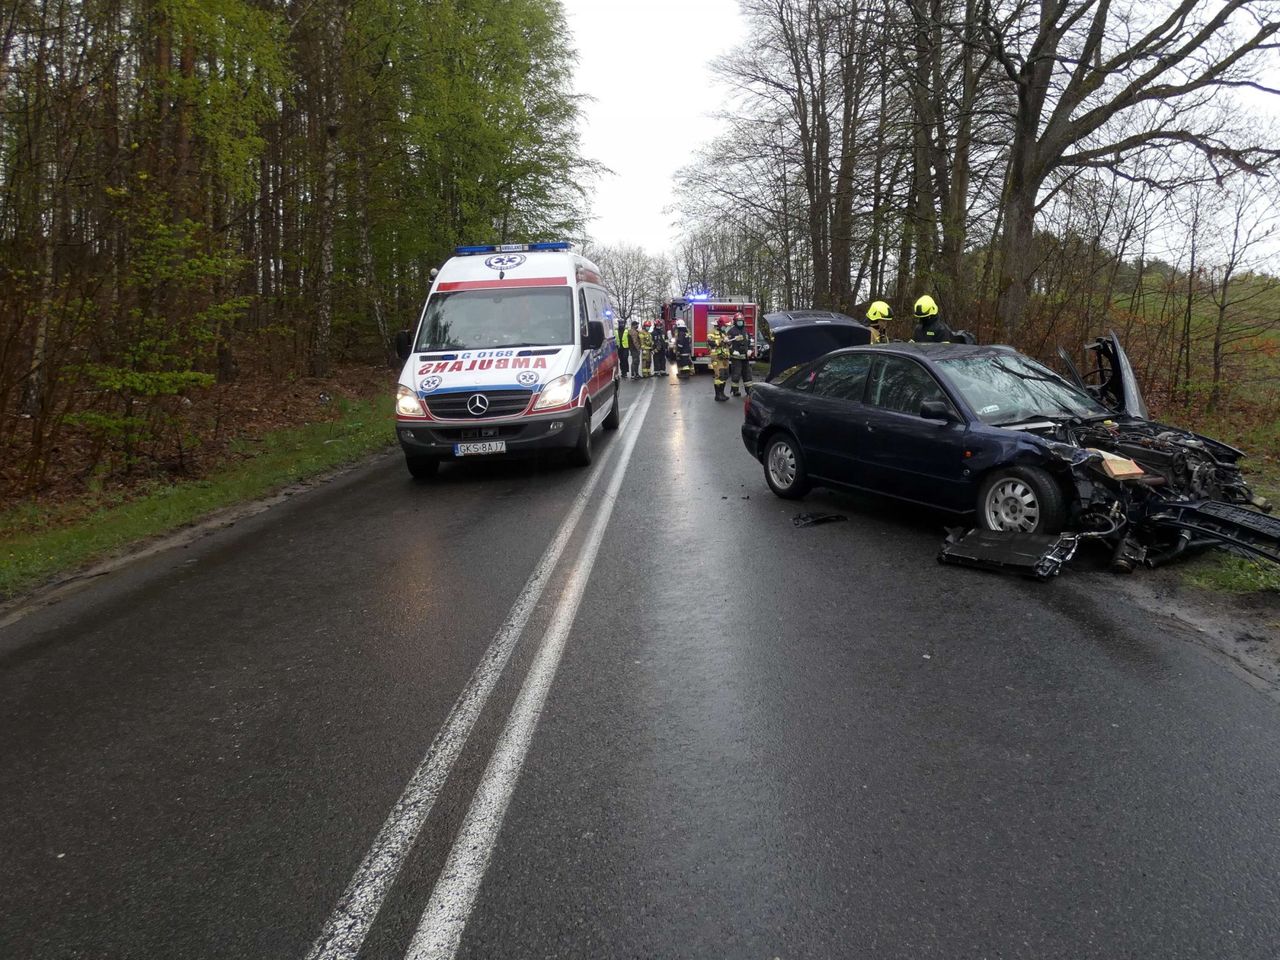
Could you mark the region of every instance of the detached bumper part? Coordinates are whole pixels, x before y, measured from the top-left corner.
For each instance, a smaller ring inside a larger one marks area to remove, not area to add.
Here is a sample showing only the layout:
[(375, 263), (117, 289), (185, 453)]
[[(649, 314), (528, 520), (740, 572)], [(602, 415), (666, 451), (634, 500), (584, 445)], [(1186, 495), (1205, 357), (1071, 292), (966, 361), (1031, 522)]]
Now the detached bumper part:
[(1197, 540), (1215, 542), (1220, 546), (1243, 555), (1280, 563), (1280, 519), (1251, 509), (1217, 501), (1203, 501), (1188, 503), (1166, 503), (1145, 518), (1147, 524), (1188, 533)]
[(938, 562), (1020, 574), (1042, 580), (1058, 575), (1063, 565), (1071, 560), (1079, 546), (1080, 538), (1072, 534), (1049, 535), (1024, 533), (998, 532), (974, 529), (964, 533), (959, 528), (950, 531), (938, 555)]

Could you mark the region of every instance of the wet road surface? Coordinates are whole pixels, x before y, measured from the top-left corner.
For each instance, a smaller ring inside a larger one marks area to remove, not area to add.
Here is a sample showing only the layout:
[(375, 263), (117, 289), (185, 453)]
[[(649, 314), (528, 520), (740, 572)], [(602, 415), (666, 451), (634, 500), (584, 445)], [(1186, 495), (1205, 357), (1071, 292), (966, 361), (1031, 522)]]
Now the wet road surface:
[[(709, 378), (624, 385), (624, 430), (599, 442), (591, 470), (536, 463), (447, 465), (433, 483), (413, 483), (394, 454), (192, 545), (147, 559), (0, 631), (4, 836), (0, 849), (0, 957), (1051, 957), (1274, 958), (1280, 949), (1280, 704), (1166, 622), (1126, 605), (1120, 586), (1083, 572), (1042, 585), (936, 565), (942, 519), (879, 501), (818, 492), (798, 504), (775, 499), (739, 440), (740, 403), (713, 404)], [(798, 512), (842, 512), (849, 522), (797, 529)]]

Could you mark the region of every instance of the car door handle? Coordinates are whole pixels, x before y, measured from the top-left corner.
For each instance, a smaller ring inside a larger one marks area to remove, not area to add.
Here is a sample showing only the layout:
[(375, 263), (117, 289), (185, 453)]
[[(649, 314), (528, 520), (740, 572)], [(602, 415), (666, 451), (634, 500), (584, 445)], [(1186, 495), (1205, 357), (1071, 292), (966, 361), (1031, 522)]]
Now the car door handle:
[(864, 425), (868, 432), (875, 432), (875, 427), (871, 421), (864, 421)]

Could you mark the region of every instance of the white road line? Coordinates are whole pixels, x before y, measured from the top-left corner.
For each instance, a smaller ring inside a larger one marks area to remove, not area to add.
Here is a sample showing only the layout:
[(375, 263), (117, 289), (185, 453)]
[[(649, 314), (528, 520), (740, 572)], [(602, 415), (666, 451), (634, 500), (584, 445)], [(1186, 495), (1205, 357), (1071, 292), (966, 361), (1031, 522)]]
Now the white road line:
[[(388, 893), (398, 875), (471, 732), (579, 522), (601, 477), (607, 472), (608, 457), (594, 468), (554, 537), (527, 580), (502, 624), (371, 846), (307, 956), (307, 960), (352, 960), (356, 957)], [(647, 398), (642, 405), (629, 405), (618, 434), (624, 434), (637, 411), (647, 408)], [(619, 449), (629, 455), (635, 436), (633, 432)]]
[[(406, 960), (446, 960), (455, 956), (541, 714), (602, 541), (640, 431), (628, 435), (594, 521), (574, 565), (561, 598), (492, 755), (406, 955)], [(651, 389), (638, 406), (638, 416), (641, 423), (652, 399)]]

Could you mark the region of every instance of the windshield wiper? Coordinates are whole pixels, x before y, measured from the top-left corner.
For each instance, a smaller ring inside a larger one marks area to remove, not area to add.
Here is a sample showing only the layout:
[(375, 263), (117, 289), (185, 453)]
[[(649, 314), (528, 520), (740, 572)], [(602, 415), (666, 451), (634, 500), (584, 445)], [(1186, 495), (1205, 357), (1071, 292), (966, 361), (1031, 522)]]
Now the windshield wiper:
[(1024, 425), (1041, 421), (1048, 421), (1052, 422), (1055, 418), (1061, 418), (1062, 414), (1046, 414), (1040, 413), (1013, 420), (992, 422), (991, 426), (1003, 427)]

